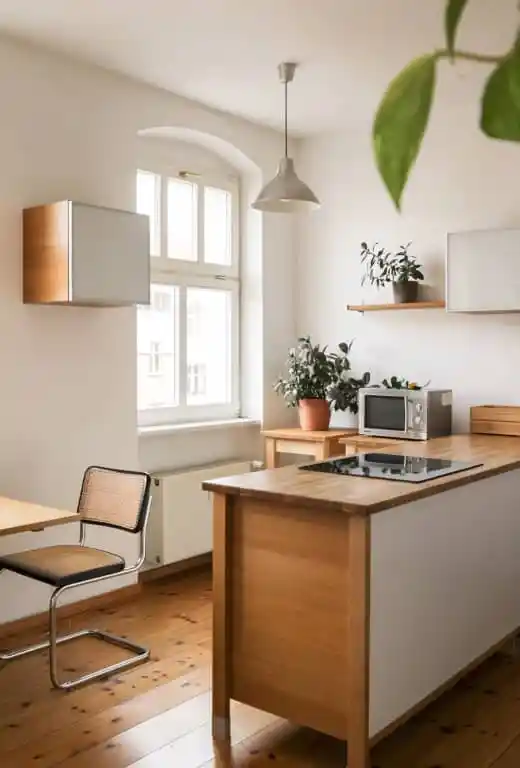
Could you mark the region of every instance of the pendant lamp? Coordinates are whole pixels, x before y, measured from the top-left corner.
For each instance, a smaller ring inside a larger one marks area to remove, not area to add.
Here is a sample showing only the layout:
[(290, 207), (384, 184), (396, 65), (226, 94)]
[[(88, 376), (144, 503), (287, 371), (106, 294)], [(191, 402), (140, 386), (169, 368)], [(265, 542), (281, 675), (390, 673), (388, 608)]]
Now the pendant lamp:
[(285, 150), (284, 155), (279, 164), (276, 176), (264, 186), (256, 200), (251, 206), (255, 209), (266, 212), (291, 213), (314, 209), (320, 206), (319, 200), (308, 186), (297, 176), (294, 166), (294, 160), (288, 156), (288, 128), (287, 109), (288, 99), (287, 95), (289, 83), (293, 80), (296, 67), (296, 63), (281, 63), (278, 68), (280, 80), (284, 87), (285, 104), (284, 115), (284, 142)]

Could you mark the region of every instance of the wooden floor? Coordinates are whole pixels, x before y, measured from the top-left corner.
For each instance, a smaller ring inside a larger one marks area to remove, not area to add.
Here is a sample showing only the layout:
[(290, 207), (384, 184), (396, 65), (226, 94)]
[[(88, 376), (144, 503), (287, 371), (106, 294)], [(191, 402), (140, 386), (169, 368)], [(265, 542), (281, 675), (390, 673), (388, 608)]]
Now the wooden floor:
[[(11, 663), (0, 669), (0, 767), (8, 768), (65, 766), (71, 768), (208, 768), (212, 766), (244, 768), (345, 768), (345, 744), (307, 730), (295, 728), (266, 714), (241, 705), (233, 707), (233, 756), (219, 760), (214, 756), (210, 730), (210, 697), (211, 595), (209, 573), (201, 573), (146, 585), (141, 596), (131, 603), (94, 611), (64, 622), (63, 630), (78, 627), (83, 622), (126, 635), (153, 648), (151, 661), (116, 678), (67, 693), (50, 690), (46, 654)], [(497, 655), (427, 710), (374, 749), (372, 764), (376, 768), (520, 768), (520, 661)], [(62, 649), (62, 669), (72, 675), (93, 668), (93, 664), (114, 659), (118, 651), (89, 639)], [(34, 636), (6, 638), (5, 644), (15, 645), (32, 640)]]

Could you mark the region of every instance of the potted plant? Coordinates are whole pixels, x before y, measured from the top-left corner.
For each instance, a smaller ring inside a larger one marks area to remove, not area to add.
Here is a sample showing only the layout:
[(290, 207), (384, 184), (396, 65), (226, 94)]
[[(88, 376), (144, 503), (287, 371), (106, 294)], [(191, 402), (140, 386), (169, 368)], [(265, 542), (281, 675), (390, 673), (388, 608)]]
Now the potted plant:
[(393, 253), (381, 247), (376, 243), (371, 249), (364, 241), (361, 245), (361, 259), (366, 268), (366, 272), (362, 279), (362, 286), (367, 282), (379, 288), (391, 283), (393, 287), (394, 299), (395, 303), (412, 303), (418, 300), (418, 282), (425, 279), (422, 270), (422, 265), (418, 263), (417, 258), (408, 252), (411, 243), (401, 247), (397, 252)]
[(371, 374), (365, 373), (361, 380), (350, 376), (351, 365), (348, 356), (353, 343), (342, 342), (338, 347), (338, 352), (329, 352), (327, 346), (313, 345), (309, 336), (299, 337), (297, 346), (290, 349), (286, 363), (287, 372), (286, 377), (280, 377), (274, 384), (275, 391), (283, 396), (288, 407), (298, 407), (301, 428), (306, 431), (319, 431), (328, 429), (330, 421), (330, 410), (349, 410), (356, 414), (358, 409), (357, 390), (369, 382)]

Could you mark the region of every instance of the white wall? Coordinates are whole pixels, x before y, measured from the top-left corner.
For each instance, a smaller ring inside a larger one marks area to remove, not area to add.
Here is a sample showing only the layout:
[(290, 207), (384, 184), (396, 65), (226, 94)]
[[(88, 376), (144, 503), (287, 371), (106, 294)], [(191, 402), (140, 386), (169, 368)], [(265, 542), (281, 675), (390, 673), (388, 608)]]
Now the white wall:
[[(280, 134), (131, 80), (5, 39), (0, 39), (0, 143), (2, 158), (0, 181), (0, 348), (3, 372), (0, 381), (0, 494), (67, 508), (75, 506), (83, 469), (90, 463), (147, 468), (170, 467), (259, 453), (258, 428), (144, 439), (140, 445), (136, 427), (136, 349), (134, 309), (94, 309), (24, 306), (21, 302), (21, 208), (66, 197), (103, 205), (134, 208), (137, 131), (166, 125), (211, 136), (258, 171), (257, 184), (275, 171), (280, 151)], [(281, 365), (293, 333), (291, 224), (264, 220), (261, 229), (268, 251), (262, 253), (261, 311), (267, 296), (277, 308), (278, 323), (266, 325), (262, 341), (268, 362), (261, 370), (261, 385), (257, 387), (257, 413), (269, 422), (273, 406), (270, 393), (270, 372)], [(46, 590), (3, 573), (0, 594), (0, 614), (3, 621), (44, 609)], [(0, 552), (73, 539), (77, 532), (62, 530), (1, 540)], [(121, 540), (102, 531), (97, 541), (120, 548)]]
[[(446, 77), (441, 78), (427, 138), (405, 195), (402, 215), (397, 214), (376, 171), (371, 149), (371, 114), (361, 114), (356, 129), (303, 141), (298, 162), (299, 173), (322, 199), (322, 209), (305, 219), (300, 228), (297, 332), (310, 333), (321, 343), (335, 343), (345, 338), (355, 338), (353, 357), (357, 370), (371, 369), (375, 380), (394, 374), (454, 390), (455, 426), (458, 431), (467, 429), (470, 404), (487, 403), (520, 404), (520, 315), (484, 316), (450, 316), (442, 311), (348, 314), (344, 306), (369, 298), (368, 289), (360, 289), (360, 241), (379, 241), (390, 250), (412, 239), (414, 251), (425, 265), (429, 296), (443, 297), (445, 244), (447, 231), (520, 225), (520, 179), (517, 169), (520, 156), (518, 145), (494, 142), (479, 134), (477, 109), (481, 83), (453, 74), (449, 79), (450, 102), (446, 100)], [(390, 292), (379, 295), (379, 302), (392, 297)], [(507, 275), (496, 274), (496, 281), (507, 280)]]

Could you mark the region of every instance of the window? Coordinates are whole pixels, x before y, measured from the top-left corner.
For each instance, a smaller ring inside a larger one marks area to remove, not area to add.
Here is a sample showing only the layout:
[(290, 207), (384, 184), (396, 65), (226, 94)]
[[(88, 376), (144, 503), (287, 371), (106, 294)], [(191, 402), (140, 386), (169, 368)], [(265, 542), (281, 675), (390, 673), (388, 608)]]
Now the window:
[(138, 308), (138, 398), (139, 424), (146, 425), (231, 417), (239, 414), (238, 391), (239, 267), (238, 262), (238, 187), (235, 179), (194, 179), (154, 169), (137, 170), (136, 192), (137, 210), (150, 216), (151, 304)]

